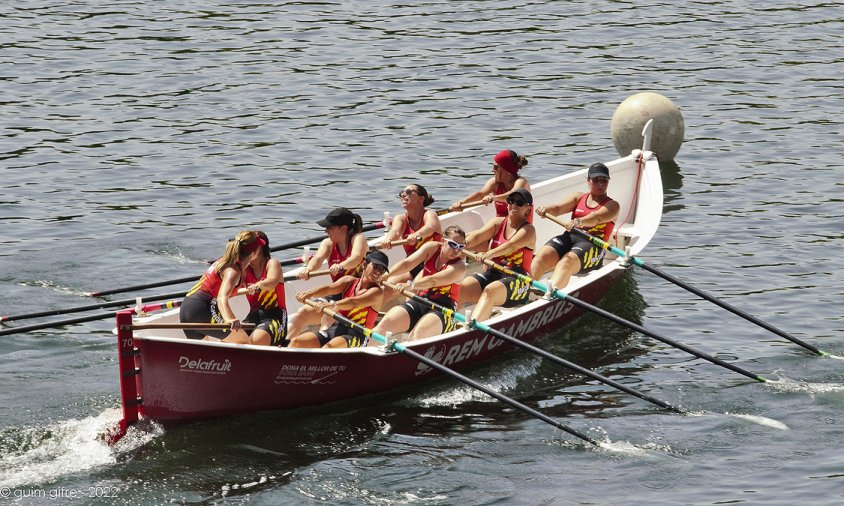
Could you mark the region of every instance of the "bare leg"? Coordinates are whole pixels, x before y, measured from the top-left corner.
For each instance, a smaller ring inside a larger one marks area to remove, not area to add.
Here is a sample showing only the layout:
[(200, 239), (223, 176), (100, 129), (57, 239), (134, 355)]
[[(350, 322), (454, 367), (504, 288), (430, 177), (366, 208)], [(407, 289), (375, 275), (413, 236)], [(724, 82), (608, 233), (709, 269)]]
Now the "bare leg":
[(471, 276), (467, 276), (463, 281), (461, 287), (457, 307), (459, 308), (466, 304), (475, 303), (478, 299), (482, 291), (478, 280)]
[(240, 330), (230, 332), (230, 334), (221, 340), (224, 342), (238, 344), (246, 344), (250, 343), (250, 339), (244, 330), (240, 329)]
[(268, 346), (271, 342), (271, 338), (270, 334), (263, 330), (257, 329), (252, 332), (250, 336), (250, 344)]
[(319, 324), (322, 316), (322, 314), (311, 306), (303, 305), (289, 318), (287, 332), (286, 336), (297, 336), (303, 332), (306, 326)]
[(408, 340), (411, 341), (433, 336), (437, 335), (443, 332), (443, 326), (441, 321), (438, 316), (432, 313), (428, 313), (421, 318), (411, 332)]
[(560, 258), (556, 250), (552, 247), (544, 244), (531, 262), (530, 275), (533, 279), (539, 280), (549, 271), (555, 268), (555, 265), (559, 262)]
[(571, 276), (579, 272), (581, 265), (579, 258), (574, 253), (570, 252), (563, 256), (563, 258), (556, 266), (554, 272), (551, 277), (551, 280), (557, 289), (563, 290), (569, 283)]
[(342, 336), (338, 336), (333, 338), (321, 348), (348, 348), (348, 342)]
[(473, 310), (471, 318), (480, 321), (488, 319), (490, 317), (494, 305), (502, 305), (506, 300), (507, 291), (505, 285), (500, 281), (494, 281), (488, 285), (483, 291), (478, 301)]
[[(409, 331), (410, 317), (406, 310), (402, 306), (397, 306), (390, 310), (373, 329), (374, 332), (384, 335), (388, 332), (396, 333)], [(370, 338), (368, 346), (379, 346), (382, 344)]]
[(288, 347), (293, 348), (320, 348), (319, 338), (315, 333), (311, 332), (307, 332), (291, 339)]

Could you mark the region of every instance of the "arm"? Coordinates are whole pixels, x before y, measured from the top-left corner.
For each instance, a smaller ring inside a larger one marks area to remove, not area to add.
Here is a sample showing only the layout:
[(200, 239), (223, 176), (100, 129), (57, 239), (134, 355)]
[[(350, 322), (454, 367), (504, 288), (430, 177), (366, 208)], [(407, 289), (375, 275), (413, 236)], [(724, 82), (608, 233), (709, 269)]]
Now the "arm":
[(572, 226), (576, 226), (579, 228), (588, 229), (599, 224), (615, 220), (618, 216), (620, 211), (620, 205), (615, 201), (611, 201), (597, 210), (581, 218), (576, 218), (565, 225), (566, 227), (570, 231), (569, 223)]
[(342, 293), (356, 278), (352, 276), (344, 276), (329, 284), (296, 293), (296, 300), (303, 304), (305, 299), (323, 297)]
[(351, 251), (348, 257), (343, 261), (333, 265), (329, 268), (333, 274), (343, 271), (348, 271), (358, 266), (363, 260), (368, 250), (368, 245), (365, 237), (363, 233), (359, 233), (352, 236)]
[(393, 219), (390, 230), (388, 231), (384, 240), (379, 247), (385, 249), (390, 249), (392, 246), (392, 242), (400, 239), (402, 233), (405, 228), (407, 220), (406, 214), (400, 214)]
[(423, 240), (437, 232), (441, 233), (442, 227), (438, 216), (434, 210), (426, 210), (423, 216), (422, 226), (417, 231), (415, 236), (408, 237), (407, 243), (414, 246), (417, 242), (417, 237), (419, 237)]
[(535, 211), (537, 215), (543, 218), (548, 214), (557, 217), (565, 213), (573, 211), (576, 207), (578, 201), (583, 194), (580, 192), (575, 192), (559, 203), (546, 206), (537, 206)]
[(462, 210), (462, 204), (466, 202), (474, 202), (479, 200), (493, 191), (495, 182), (495, 178), (493, 177), (487, 180), (487, 181), (481, 189), (453, 203), (449, 208), (452, 210)]
[(230, 295), (240, 282), (241, 273), (232, 267), (227, 267), (221, 274), (222, 282), (217, 296), (218, 308), (222, 317), (226, 323), (230, 323), (232, 331), (240, 329), (240, 321), (236, 316), (231, 308), (229, 301)]
[(334, 308), (338, 310), (349, 310), (354, 308), (371, 306), (377, 309), (381, 304), (383, 296), (383, 289), (379, 286), (376, 285), (367, 289), (362, 293), (358, 295), (337, 301), (333, 304)]
[(441, 247), (439, 242), (434, 243), (429, 243), (424, 245), (405, 258), (394, 265), (390, 270), (389, 276), (392, 278), (408, 272), (428, 259), (433, 251)]
[(534, 225), (528, 224), (521, 228), (505, 243), (481, 254), (483, 259), (488, 259), (496, 257), (505, 256), (523, 247), (535, 248), (536, 236)]
[(474, 250), (479, 245), (487, 243), (492, 239), (498, 226), (507, 218), (502, 217), (498, 217), (489, 221), (481, 228), (467, 234), (466, 239), (467, 249)]
[(256, 293), (259, 291), (274, 291), (278, 284), (283, 282), (283, 271), (278, 259), (270, 259), (267, 265), (267, 276), (247, 288), (247, 293)]
[(297, 279), (309, 279), (310, 272), (319, 268), (328, 257), (331, 249), (331, 240), (327, 238), (322, 240), (314, 256), (310, 258), (305, 268), (300, 271), (297, 275)]
[(440, 271), (428, 276), (423, 276), (421, 272), (417, 276), (417, 278), (410, 283), (410, 288), (414, 290), (418, 290), (441, 286), (453, 283), (458, 283), (462, 281), (466, 274), (466, 265), (464, 261), (460, 261), (452, 264)]
[(489, 199), (492, 201), (506, 201), (507, 197), (515, 190), (521, 188), (526, 190), (529, 192), (531, 191), (530, 186), (526, 179), (526, 178), (519, 176), (515, 181), (512, 189), (499, 195), (495, 195)]

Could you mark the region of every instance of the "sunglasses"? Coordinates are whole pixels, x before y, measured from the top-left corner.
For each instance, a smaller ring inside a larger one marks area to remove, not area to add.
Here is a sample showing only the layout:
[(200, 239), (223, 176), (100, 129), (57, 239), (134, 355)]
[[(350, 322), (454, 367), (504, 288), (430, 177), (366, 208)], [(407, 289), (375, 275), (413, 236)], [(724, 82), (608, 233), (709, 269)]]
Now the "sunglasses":
[(387, 272), (387, 268), (383, 266), (374, 263), (370, 265), (372, 265), (372, 269), (375, 274), (383, 274)]
[(459, 243), (449, 239), (446, 239), (446, 242), (449, 247), (453, 249), (458, 251), (462, 251), (466, 246), (467, 245), (463, 243)]
[(410, 197), (410, 195), (415, 194), (419, 194), (418, 190), (412, 189), (406, 189), (398, 193), (398, 197), (401, 198), (406, 197), (404, 196)]
[(518, 207), (521, 207), (527, 205), (526, 201), (520, 198), (516, 198), (508, 197), (506, 201), (508, 203), (506, 204), (514, 205)]

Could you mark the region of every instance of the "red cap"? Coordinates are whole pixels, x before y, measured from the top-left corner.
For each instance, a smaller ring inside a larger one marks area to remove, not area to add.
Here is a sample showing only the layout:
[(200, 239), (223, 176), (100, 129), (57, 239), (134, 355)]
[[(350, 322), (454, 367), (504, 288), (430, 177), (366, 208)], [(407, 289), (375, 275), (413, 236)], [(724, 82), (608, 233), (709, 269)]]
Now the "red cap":
[(519, 168), (517, 161), (512, 155), (512, 152), (509, 150), (503, 150), (494, 157), (495, 163), (499, 165), (499, 167), (512, 174), (516, 174), (518, 172)]

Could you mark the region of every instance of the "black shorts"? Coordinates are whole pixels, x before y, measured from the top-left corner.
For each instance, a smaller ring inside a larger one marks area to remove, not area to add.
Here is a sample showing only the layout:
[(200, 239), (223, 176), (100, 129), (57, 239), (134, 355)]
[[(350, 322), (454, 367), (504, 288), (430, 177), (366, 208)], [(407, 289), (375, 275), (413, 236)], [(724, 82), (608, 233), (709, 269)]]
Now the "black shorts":
[(269, 310), (255, 309), (249, 313), (244, 322), (252, 323), (256, 324), (256, 330), (260, 329), (268, 333), (271, 339), (270, 345), (283, 347), (289, 343), (286, 341), (287, 323), (287, 311), (281, 309)]
[(579, 272), (587, 272), (601, 267), (606, 250), (595, 245), (587, 239), (580, 237), (574, 237), (567, 231), (560, 235), (556, 236), (549, 240), (546, 244), (554, 249), (561, 259), (567, 252), (573, 252), (579, 259), (581, 264), (581, 268)]
[[(185, 323), (200, 323), (221, 324), (225, 323), (217, 308), (217, 299), (203, 291), (198, 291), (184, 299), (180, 307), (180, 322)], [(229, 330), (218, 330), (210, 329), (201, 331), (185, 329), (184, 333), (188, 339), (202, 339), (207, 335), (223, 339), (229, 334)]]
[[(495, 281), (499, 281), (505, 286), (506, 292), (506, 300), (502, 307), (515, 307), (529, 302), (528, 298), (529, 294), (530, 284), (513, 275), (506, 275), (500, 271), (495, 269), (489, 269), (483, 272), (472, 275), (479, 283), (482, 290), (491, 283)], [(510, 268), (514, 271), (524, 275), (525, 271), (521, 268)]]
[(326, 329), (317, 332), (317, 336), (321, 347), (326, 344), (335, 337), (342, 336), (346, 341), (348, 347), (350, 348), (366, 346), (368, 339), (363, 332), (356, 327), (351, 327), (342, 323), (337, 323)]
[[(457, 328), (457, 323), (452, 315), (445, 315), (442, 311), (435, 309), (424, 303), (412, 299), (403, 303), (400, 307), (408, 313), (410, 320), (408, 330), (412, 330), (423, 316), (429, 313), (435, 314), (440, 320), (443, 328), (442, 333), (449, 332)], [(431, 301), (452, 311), (456, 309), (456, 303), (449, 298), (443, 298)]]

